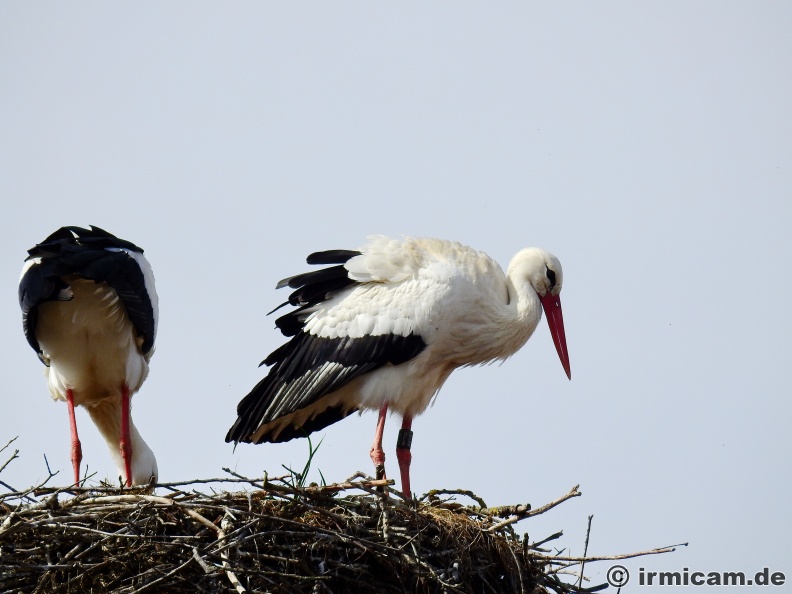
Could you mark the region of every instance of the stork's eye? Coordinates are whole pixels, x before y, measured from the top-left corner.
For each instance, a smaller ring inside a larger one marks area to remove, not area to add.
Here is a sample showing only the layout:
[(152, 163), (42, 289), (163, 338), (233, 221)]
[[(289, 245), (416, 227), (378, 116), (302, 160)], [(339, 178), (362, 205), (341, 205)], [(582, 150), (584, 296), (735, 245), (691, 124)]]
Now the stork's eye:
[(555, 286), (556, 282), (556, 275), (554, 271), (548, 268), (547, 269), (546, 276), (550, 282), (550, 286), (551, 288)]

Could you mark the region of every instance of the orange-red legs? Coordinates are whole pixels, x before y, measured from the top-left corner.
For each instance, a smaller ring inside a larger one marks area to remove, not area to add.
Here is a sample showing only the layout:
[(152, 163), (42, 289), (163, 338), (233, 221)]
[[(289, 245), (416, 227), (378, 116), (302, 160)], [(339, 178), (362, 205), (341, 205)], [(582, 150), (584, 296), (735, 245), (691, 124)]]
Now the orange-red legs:
[(70, 425), (71, 439), (71, 459), (74, 471), (74, 481), (76, 485), (80, 485), (80, 466), (82, 458), (81, 444), (78, 436), (76, 424), (73, 395), (72, 389), (67, 389), (66, 396)]
[[(402, 427), (398, 435), (396, 452), (401, 474), (402, 492), (405, 498), (411, 498), (409, 470), (411, 459), (411, 454), (410, 450), (413, 433), (411, 429), (412, 421), (412, 416), (404, 416)], [(375, 474), (377, 479), (387, 479), (385, 471), (385, 455), (382, 445), (384, 428), (388, 407), (387, 401), (380, 409), (373, 443), (370, 452), (371, 459), (375, 466)]]
[(129, 390), (127, 385), (124, 383), (121, 388), (121, 425), (120, 452), (124, 462), (125, 474), (125, 483), (127, 487), (131, 487), (132, 483), (132, 473), (131, 468), (132, 448), (129, 428), (130, 406)]
[(387, 401), (380, 409), (375, 433), (375, 437), (370, 452), (371, 459), (375, 467), (375, 475), (378, 480), (386, 478), (384, 465), (385, 459), (385, 454), (382, 447), (382, 443), (385, 421), (388, 409)]
[(404, 416), (402, 426), (398, 434), (396, 452), (400, 470), (403, 496), (407, 499), (412, 499), (412, 494), (410, 488), (410, 482), (409, 469), (412, 457), (410, 449), (412, 441), (413, 433), (411, 429), (412, 421), (412, 416)]

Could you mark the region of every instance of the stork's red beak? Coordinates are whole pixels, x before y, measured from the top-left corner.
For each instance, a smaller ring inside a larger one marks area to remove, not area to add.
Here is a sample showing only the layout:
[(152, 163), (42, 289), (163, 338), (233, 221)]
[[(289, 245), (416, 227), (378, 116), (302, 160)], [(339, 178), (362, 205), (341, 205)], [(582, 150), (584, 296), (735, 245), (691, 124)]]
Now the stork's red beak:
[(569, 379), (571, 379), (571, 374), (570, 365), (565, 336), (560, 297), (552, 294), (548, 292), (545, 297), (540, 297), (541, 302), (546, 315), (553, 340), (558, 354), (565, 371)]

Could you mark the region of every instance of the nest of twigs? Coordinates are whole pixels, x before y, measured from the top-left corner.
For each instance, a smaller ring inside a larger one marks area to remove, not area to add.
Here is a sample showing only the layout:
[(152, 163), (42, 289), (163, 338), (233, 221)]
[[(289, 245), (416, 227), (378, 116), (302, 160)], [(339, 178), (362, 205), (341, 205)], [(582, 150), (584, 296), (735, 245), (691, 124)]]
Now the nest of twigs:
[[(110, 487), (53, 489), (41, 486), (0, 495), (0, 593), (166, 592), (369, 593), (567, 593), (602, 590), (606, 584), (583, 588), (582, 564), (597, 559), (564, 557), (562, 551), (543, 548), (561, 532), (535, 543), (515, 532), (514, 523), (544, 512), (581, 493), (575, 488), (559, 499), (533, 511), (529, 505), (489, 508), (471, 492), (433, 491), (418, 500), (406, 500), (385, 481), (357, 475), (341, 484), (301, 486), (299, 473), (262, 481), (242, 477), (226, 469), (230, 477), (154, 485), (145, 491)], [(456, 500), (462, 495), (476, 505), (464, 505)], [(238, 490), (244, 484), (246, 491), (228, 492), (229, 485)]]

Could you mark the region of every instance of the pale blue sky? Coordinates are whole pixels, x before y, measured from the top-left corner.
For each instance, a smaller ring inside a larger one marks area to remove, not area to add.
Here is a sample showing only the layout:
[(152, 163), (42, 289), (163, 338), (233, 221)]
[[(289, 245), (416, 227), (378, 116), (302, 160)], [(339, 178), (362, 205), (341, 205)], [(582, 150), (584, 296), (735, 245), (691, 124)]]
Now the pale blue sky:
[[(501, 365), (457, 371), (429, 410), (414, 422), (413, 489), (467, 488), (491, 504), (546, 503), (580, 483), (584, 496), (518, 527), (538, 539), (563, 528), (562, 546), (582, 554), (587, 515), (594, 514), (590, 554), (613, 554), (690, 541), (675, 554), (624, 562), (630, 570), (756, 571), (766, 566), (792, 577), (789, 504), (792, 407), (787, 376), (791, 312), (792, 84), (792, 5), (787, 2), (666, 2), (380, 3), (75, 3), (0, 3), (0, 186), (5, 224), (0, 253), (0, 349), (5, 377), (0, 443), (16, 435), (21, 457), (0, 478), (21, 488), (45, 476), (44, 453), (64, 483), (71, 478), (66, 407), (49, 399), (42, 367), (23, 337), (15, 287), (26, 250), (61, 225), (98, 225), (143, 247), (155, 271), (161, 307), (159, 336), (149, 378), (133, 401), (135, 423), (156, 453), (162, 481), (219, 476), (224, 465), (250, 475), (304, 464), (308, 443), (233, 448), (222, 441), (240, 399), (265, 373), (256, 365), (283, 340), (265, 314), (286, 297), (273, 289), (279, 279), (305, 270), (304, 257), (314, 250), (357, 247), (372, 233), (442, 237), (473, 245), (505, 264), (518, 249), (536, 244), (557, 254), (564, 266), (563, 302), (573, 381), (566, 380), (544, 321), (525, 349)], [(377, 415), (353, 416), (327, 430), (314, 464), (332, 482), (371, 468), (368, 452)], [(86, 413), (77, 417), (87, 464), (102, 477), (115, 475), (110, 457)], [(386, 425), (387, 466), (395, 477), (396, 419)], [(593, 583), (601, 583), (609, 563), (588, 566)], [(623, 592), (649, 591), (632, 583)]]

